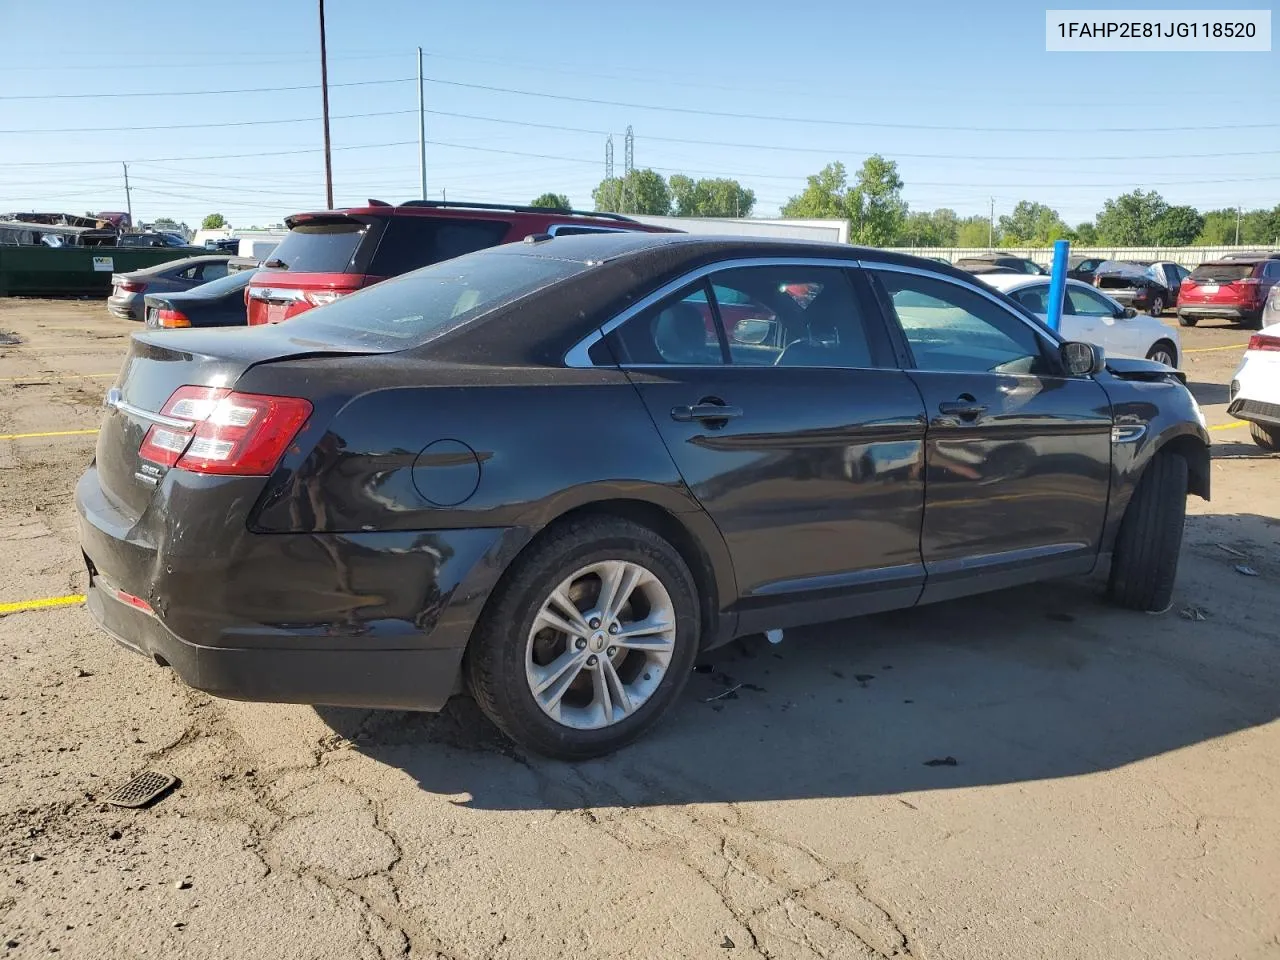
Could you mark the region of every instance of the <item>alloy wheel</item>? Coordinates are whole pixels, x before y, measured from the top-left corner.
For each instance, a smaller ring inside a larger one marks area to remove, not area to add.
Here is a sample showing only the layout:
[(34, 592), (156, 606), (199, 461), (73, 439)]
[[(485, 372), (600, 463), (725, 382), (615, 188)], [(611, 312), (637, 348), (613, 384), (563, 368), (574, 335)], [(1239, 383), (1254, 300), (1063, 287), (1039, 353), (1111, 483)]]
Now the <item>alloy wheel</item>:
[(676, 622), (673, 602), (666, 588), (651, 571), (634, 561), (608, 560), (585, 566), (562, 581), (544, 600), (528, 634), (524, 663), (529, 689), (542, 712), (558, 723), (574, 729), (599, 729), (621, 722), (641, 708), (653, 695), (665, 676), (675, 648)]

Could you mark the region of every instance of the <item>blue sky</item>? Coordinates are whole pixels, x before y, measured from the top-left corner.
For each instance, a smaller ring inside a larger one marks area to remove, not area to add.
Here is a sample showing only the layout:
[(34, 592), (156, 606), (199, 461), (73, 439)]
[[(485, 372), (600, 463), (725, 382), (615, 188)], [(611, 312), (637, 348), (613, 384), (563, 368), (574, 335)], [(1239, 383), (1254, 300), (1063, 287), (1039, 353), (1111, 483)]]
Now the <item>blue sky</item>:
[[(1047, 202), (1072, 223), (1091, 218), (1105, 198), (1136, 187), (1156, 188), (1171, 202), (1200, 206), (1273, 206), (1280, 202), (1280, 116), (1275, 109), (1280, 53), (1049, 54), (1044, 51), (1045, 5), (1023, 2), (746, 2), (651, 0), (647, 3), (327, 0), (331, 114), (394, 114), (332, 120), (336, 204), (418, 196), (415, 46), (425, 50), (429, 189), (434, 198), (527, 202), (545, 189), (561, 192), (586, 209), (603, 171), (605, 133), (612, 132), (619, 173), (626, 126), (635, 130), (635, 163), (664, 173), (735, 176), (758, 195), (757, 214), (770, 215), (827, 161), (841, 159), (852, 172), (873, 151), (897, 160), (911, 208), (952, 207), (962, 214), (985, 213), (994, 195), (997, 216), (1022, 198)], [(0, 209), (123, 210), (120, 161), (129, 160), (136, 220), (169, 215), (190, 223), (218, 210), (239, 226), (324, 206), (320, 122), (257, 123), (319, 117), (317, 14), (313, 0), (247, 1), (0, 2), (0, 33), (7, 41), (0, 67)], [(301, 86), (306, 89), (220, 95), (75, 99), (71, 94), (197, 91)], [(1106, 132), (1101, 128), (1268, 124), (1265, 129)], [(24, 132), (51, 129), (234, 123), (185, 129), (81, 132)], [(477, 85), (551, 95), (534, 96), (479, 89)], [(676, 111), (755, 115), (757, 119)]]

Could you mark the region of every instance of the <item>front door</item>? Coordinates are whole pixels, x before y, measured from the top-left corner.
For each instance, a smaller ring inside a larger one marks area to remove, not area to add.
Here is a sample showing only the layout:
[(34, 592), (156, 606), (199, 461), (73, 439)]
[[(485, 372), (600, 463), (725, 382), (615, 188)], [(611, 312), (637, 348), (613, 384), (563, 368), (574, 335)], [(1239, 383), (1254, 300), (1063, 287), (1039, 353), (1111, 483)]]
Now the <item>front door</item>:
[(924, 411), (917, 388), (896, 365), (886, 331), (873, 303), (865, 310), (847, 270), (839, 267), (776, 264), (737, 268), (712, 274), (631, 318), (611, 338), (612, 347), (635, 384), (687, 485), (720, 529), (731, 552), (740, 596), (740, 630), (758, 630), (907, 605), (917, 600), (924, 579), (918, 540), (923, 509)]
[(978, 290), (942, 276), (885, 269), (874, 271), (886, 311), (897, 320), (915, 367), (910, 375), (921, 392), (928, 415), (926, 502), (921, 542), (927, 580), (923, 601), (927, 602), (1055, 575), (1086, 572), (1096, 559), (1107, 506), (1110, 472), (1111, 416), (1108, 397), (1095, 380), (1063, 376), (1054, 346), (1030, 321)]

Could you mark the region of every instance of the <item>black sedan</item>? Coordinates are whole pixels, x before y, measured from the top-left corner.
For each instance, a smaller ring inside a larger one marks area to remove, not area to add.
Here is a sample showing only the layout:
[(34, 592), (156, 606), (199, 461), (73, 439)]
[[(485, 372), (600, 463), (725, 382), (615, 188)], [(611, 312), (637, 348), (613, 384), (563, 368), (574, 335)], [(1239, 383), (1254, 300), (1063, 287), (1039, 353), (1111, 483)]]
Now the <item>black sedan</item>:
[(490, 717), (524, 747), (571, 760), (605, 753), (638, 736), (678, 699), (698, 652), (741, 636), (1109, 568), (1109, 594), (1125, 607), (1157, 611), (1170, 603), (1188, 492), (1209, 497), (1209, 437), (1180, 373), (1143, 360), (1105, 361), (1096, 346), (1062, 342), (1022, 307), (958, 270), (925, 259), (838, 245), (649, 233), (539, 238), (482, 251), (397, 277), (276, 326), (239, 330), (138, 332), (109, 398), (95, 459), (76, 489), (91, 614), (117, 640), (213, 694), (244, 699), (435, 710), (464, 682)]
[(124, 273), (111, 275), (112, 291), (107, 300), (108, 312), (119, 318), (139, 321), (144, 320), (143, 298), (146, 293), (163, 293), (184, 291), (227, 275), (230, 255), (201, 255), (166, 262)]
[(149, 294), (144, 297), (145, 323), (148, 328), (178, 328), (247, 325), (247, 314), (244, 295), (254, 271), (247, 270), (229, 274), (183, 292), (163, 294)]

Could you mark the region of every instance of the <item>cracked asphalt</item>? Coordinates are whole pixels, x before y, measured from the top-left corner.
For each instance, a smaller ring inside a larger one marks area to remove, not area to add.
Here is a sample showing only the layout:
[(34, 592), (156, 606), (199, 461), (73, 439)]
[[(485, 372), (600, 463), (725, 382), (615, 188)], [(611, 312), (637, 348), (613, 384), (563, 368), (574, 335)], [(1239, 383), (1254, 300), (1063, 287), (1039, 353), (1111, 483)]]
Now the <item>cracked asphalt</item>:
[[(1187, 368), (1215, 435), (1214, 502), (1191, 501), (1175, 607), (1161, 616), (1134, 614), (1105, 606), (1096, 583), (1071, 581), (791, 632), (779, 647), (754, 637), (705, 658), (673, 716), (644, 741), (610, 759), (572, 766), (520, 755), (463, 699), (435, 715), (237, 703), (204, 696), (99, 634), (80, 605), (0, 615), (0, 957), (120, 958), (775, 958), (1280, 958), (1280, 675), (1278, 458), (1263, 456), (1225, 414), (1225, 388), (1247, 334), (1214, 325), (1183, 331)], [(70, 491), (93, 450), (91, 430), (133, 324), (108, 318), (100, 302), (0, 300), (0, 327), (22, 341), (0, 349), (0, 435), (65, 432), (0, 442), (0, 604), (76, 593), (84, 589)], [(182, 784), (152, 808), (133, 812), (101, 803), (112, 789), (145, 768), (172, 772)]]

